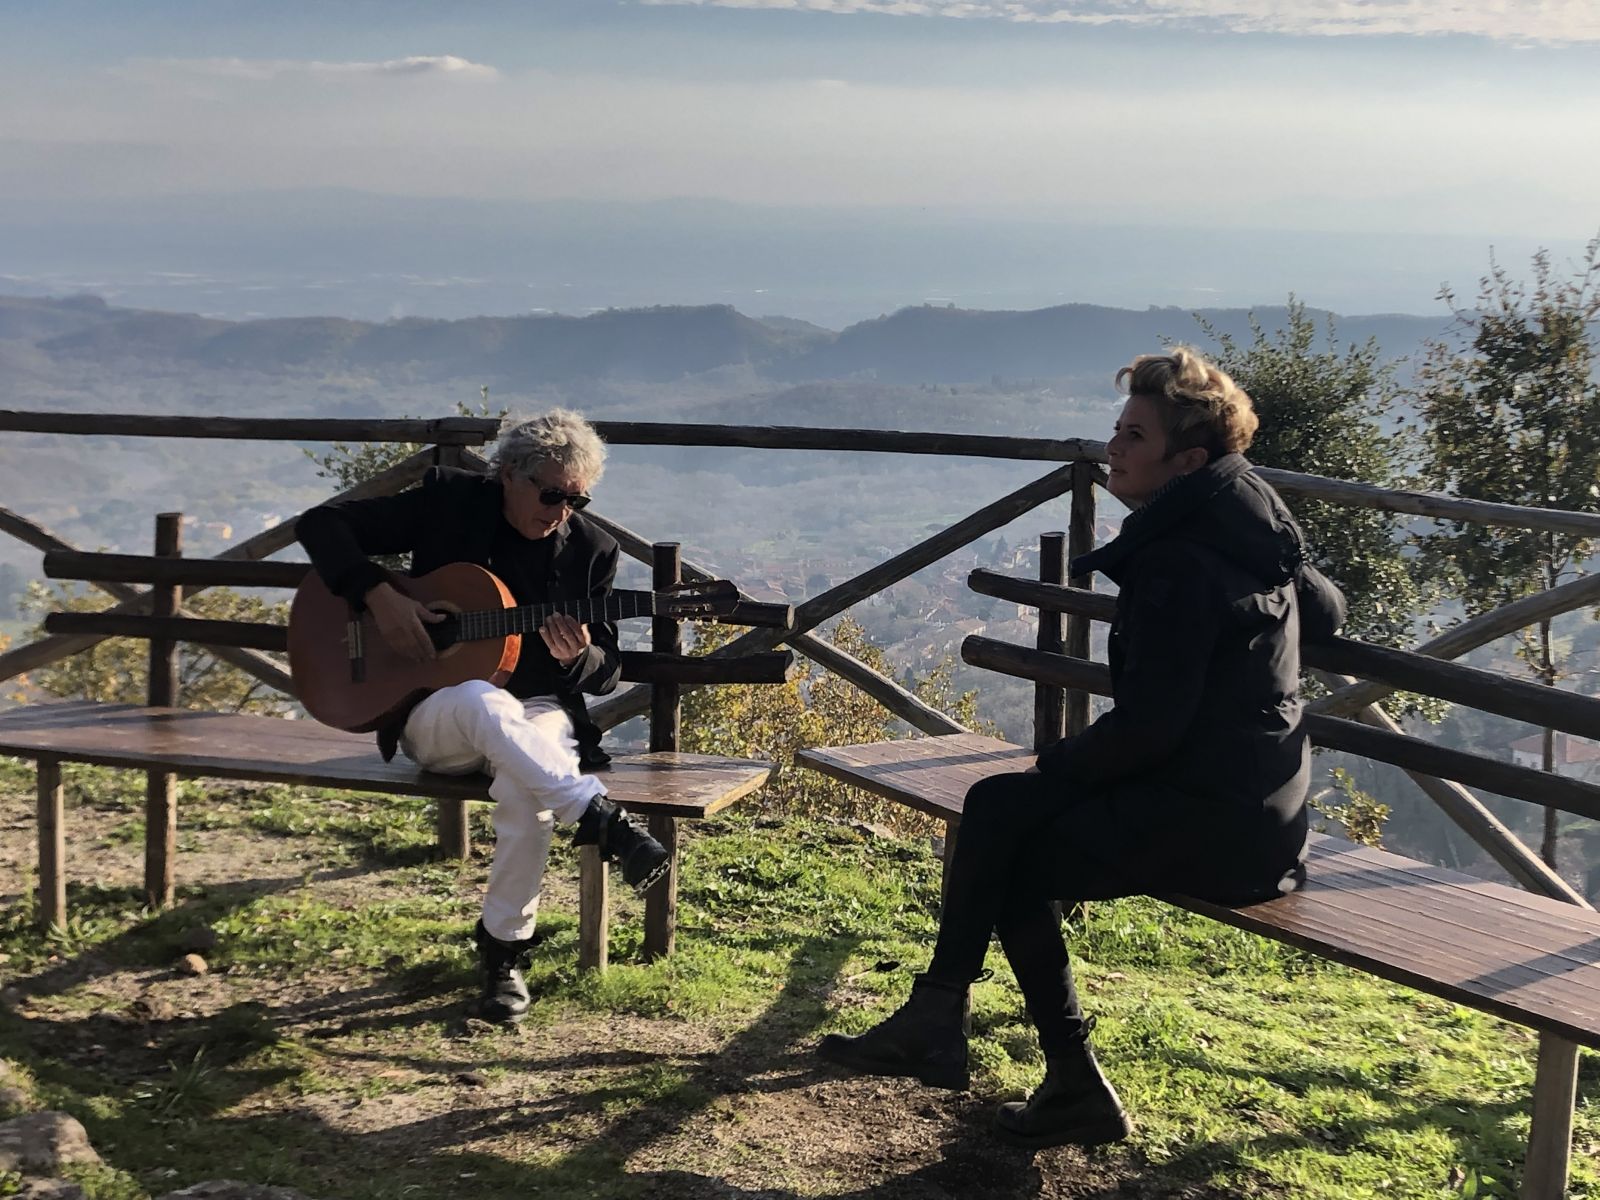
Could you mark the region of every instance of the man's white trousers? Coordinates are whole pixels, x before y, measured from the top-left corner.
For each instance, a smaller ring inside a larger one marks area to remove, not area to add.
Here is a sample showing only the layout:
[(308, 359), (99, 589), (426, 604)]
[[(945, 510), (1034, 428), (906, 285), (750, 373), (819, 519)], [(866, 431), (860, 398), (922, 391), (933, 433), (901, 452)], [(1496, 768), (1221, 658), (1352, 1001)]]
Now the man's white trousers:
[(446, 774), (466, 774), (481, 770), (492, 774), (493, 823), (496, 841), (483, 912), (484, 928), (495, 939), (512, 943), (533, 935), (539, 896), (555, 825), (576, 823), (594, 797), (607, 794), (599, 778), (580, 772), (576, 741), (570, 718), (551, 696), (521, 700), (485, 681), (471, 681), (431, 693), (409, 715), (400, 744), (404, 753), (424, 769)]

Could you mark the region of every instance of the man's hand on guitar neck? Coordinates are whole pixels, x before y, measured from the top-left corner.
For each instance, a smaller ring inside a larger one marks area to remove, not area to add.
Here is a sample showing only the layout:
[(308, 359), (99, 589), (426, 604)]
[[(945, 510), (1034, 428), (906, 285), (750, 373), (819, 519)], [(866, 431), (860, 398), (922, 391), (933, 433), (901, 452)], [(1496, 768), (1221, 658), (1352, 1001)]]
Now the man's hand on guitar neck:
[(418, 601), (400, 592), (386, 581), (375, 586), (366, 594), (365, 603), (387, 645), (398, 654), (413, 661), (427, 661), (437, 657), (437, 653), (424, 627), (424, 623), (433, 624), (445, 619), (445, 614), (432, 611)]
[(589, 627), (562, 613), (553, 613), (539, 628), (540, 635), (558, 665), (568, 669), (582, 656), (591, 642)]

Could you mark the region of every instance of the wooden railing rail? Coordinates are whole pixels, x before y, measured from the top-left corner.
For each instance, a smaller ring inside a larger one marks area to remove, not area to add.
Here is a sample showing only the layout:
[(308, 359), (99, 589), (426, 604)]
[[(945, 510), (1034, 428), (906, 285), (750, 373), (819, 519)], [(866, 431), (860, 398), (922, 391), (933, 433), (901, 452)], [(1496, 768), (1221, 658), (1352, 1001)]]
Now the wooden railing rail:
[[(1368, 680), (1600, 741), (1600, 699), (1447, 661), (1419, 653), (1388, 648), (1337, 636), (1325, 641), (1304, 641), (1300, 648), (1302, 662), (1310, 667), (1343, 675), (1359, 675)], [(1078, 589), (979, 569), (969, 575), (969, 588), (981, 594), (1039, 607), (1046, 611), (1072, 613), (1099, 621), (1111, 621), (1115, 611), (1115, 598)], [(1312, 715), (1336, 715), (1311, 707)]]
[(166, 617), (109, 611), (105, 612), (53, 612), (46, 615), (43, 624), (46, 632), (67, 636), (98, 635), (109, 637), (149, 638), (235, 646), (276, 653), (287, 652), (287, 628), (281, 624), (217, 619)]
[(105, 413), (71, 413), (0, 410), (0, 431), (80, 436), (139, 436), (193, 439), (408, 443), (477, 446), (494, 439), (499, 422), (480, 418), (453, 417), (430, 419), (253, 418)]
[(311, 567), (305, 562), (250, 561), (218, 558), (165, 559), (152, 556), (88, 552), (54, 551), (45, 553), (43, 564), (47, 578), (95, 582), (174, 584), (198, 589), (217, 586), (267, 588), (272, 587), (297, 588)]
[[(1510, 603), (1452, 628), (1418, 647), (1415, 653), (1442, 660), (1455, 659), (1477, 648), (1548, 618), (1600, 604), (1600, 574), (1583, 577)], [(1395, 690), (1380, 683), (1356, 682), (1312, 703), (1311, 710), (1336, 715), (1349, 715), (1383, 699)]]
[[(277, 653), (287, 653), (288, 633), (286, 626), (270, 623), (153, 616), (113, 612), (93, 613), (55, 612), (47, 615), (43, 624), (48, 631), (67, 635), (95, 635), (197, 643), (207, 646), (230, 646)], [(660, 682), (691, 685), (774, 683), (785, 682), (794, 664), (790, 651), (772, 651), (731, 659), (685, 656), (664, 657), (653, 652), (623, 651), (620, 656), (623, 680), (644, 684)], [(286, 694), (295, 695), (286, 676)]]
[[(1354, 754), (1482, 788), (1507, 797), (1536, 803), (1593, 819), (1600, 819), (1600, 785), (1520, 766), (1333, 717), (1308, 715), (1304, 720), (1308, 734), (1317, 745)], [(1107, 696), (1111, 694), (1110, 673), (1107, 665), (976, 636), (964, 640), (961, 657), (972, 665), (1005, 674)]]
[[(595, 421), (595, 428), (612, 444), (894, 453), (1063, 462), (1105, 462), (1105, 443), (1092, 439), (1053, 439), (911, 431), (792, 426), (739, 426), (693, 423)], [(246, 418), (67, 413), (0, 410), (0, 432), (304, 441), (360, 441), (426, 443), (448, 450), (485, 444), (495, 436), (499, 422), (485, 418), (390, 419)], [(1258, 472), (1283, 493), (1337, 505), (1363, 507), (1435, 518), (1593, 536), (1600, 535), (1600, 515), (1513, 505), (1358, 483), (1262, 466)]]
[[(224, 559), (166, 559), (150, 556), (62, 551), (51, 551), (44, 556), (44, 571), (48, 578), (98, 582), (135, 582), (182, 585), (196, 592), (214, 586), (297, 588), (311, 569), (307, 562), (255, 562)], [(792, 623), (792, 605), (745, 600), (719, 622), (734, 625), (785, 629)]]

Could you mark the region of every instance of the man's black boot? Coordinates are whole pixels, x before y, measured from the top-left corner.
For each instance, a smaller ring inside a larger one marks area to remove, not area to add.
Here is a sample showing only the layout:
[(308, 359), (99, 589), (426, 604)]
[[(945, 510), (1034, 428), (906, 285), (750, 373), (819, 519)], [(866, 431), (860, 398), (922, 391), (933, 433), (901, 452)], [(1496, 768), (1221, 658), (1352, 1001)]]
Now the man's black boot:
[(1047, 1071), (1043, 1081), (1026, 1102), (1013, 1101), (1000, 1106), (993, 1121), (999, 1139), (1015, 1145), (1034, 1149), (1067, 1144), (1092, 1145), (1121, 1141), (1132, 1131), (1130, 1123), (1114, 1089), (1102, 1073), (1089, 1045), (1086, 1029), (1085, 1038), (1059, 1055), (1047, 1056)]
[(484, 1020), (499, 1023), (510, 1023), (522, 1020), (532, 1000), (523, 975), (529, 952), (539, 939), (535, 937), (518, 942), (504, 942), (491, 936), (480, 919), (474, 931), (480, 966), (483, 973), (483, 985), (478, 1014)]
[(579, 820), (573, 835), (573, 845), (595, 845), (602, 861), (618, 863), (625, 881), (638, 894), (642, 895), (667, 876), (670, 870), (670, 856), (665, 848), (622, 809), (602, 796), (595, 796)]
[(930, 1086), (964, 1091), (969, 1085), (967, 987), (918, 976), (908, 999), (896, 1012), (860, 1036), (830, 1034), (824, 1037), (815, 1051), (820, 1058), (864, 1073), (915, 1077)]

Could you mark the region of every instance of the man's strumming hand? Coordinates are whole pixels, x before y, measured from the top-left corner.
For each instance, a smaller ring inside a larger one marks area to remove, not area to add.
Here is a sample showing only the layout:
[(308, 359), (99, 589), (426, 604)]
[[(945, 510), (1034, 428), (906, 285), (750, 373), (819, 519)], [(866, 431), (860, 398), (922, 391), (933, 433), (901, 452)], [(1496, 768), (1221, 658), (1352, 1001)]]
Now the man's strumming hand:
[(387, 582), (376, 585), (366, 594), (365, 602), (384, 641), (396, 653), (412, 661), (428, 661), (437, 657), (437, 653), (423, 623), (432, 624), (445, 619), (445, 614), (432, 611), (420, 602), (400, 592)]

